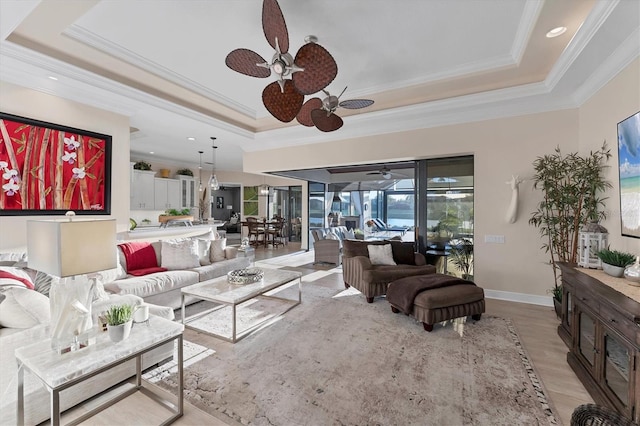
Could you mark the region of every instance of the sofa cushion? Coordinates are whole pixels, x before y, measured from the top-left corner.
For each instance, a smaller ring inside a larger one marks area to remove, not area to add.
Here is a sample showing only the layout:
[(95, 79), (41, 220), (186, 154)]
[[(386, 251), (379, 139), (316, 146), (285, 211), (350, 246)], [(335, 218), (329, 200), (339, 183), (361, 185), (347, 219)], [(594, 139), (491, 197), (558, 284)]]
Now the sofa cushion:
[(105, 289), (111, 293), (120, 294), (134, 294), (143, 298), (149, 296), (179, 288), (199, 282), (199, 274), (193, 270), (176, 270), (171, 271), (156, 273), (139, 277), (132, 277), (105, 284)]
[(391, 244), (385, 244), (383, 245), (369, 245), (367, 246), (370, 262), (371, 260), (372, 265), (397, 265), (393, 258), (393, 256)]
[(231, 259), (219, 262), (215, 262), (210, 265), (202, 266), (190, 270), (198, 273), (200, 282), (215, 278), (221, 277), (234, 270), (246, 268), (250, 265), (250, 258), (242, 257), (238, 257)]
[(210, 254), (211, 248), (211, 240), (201, 239), (196, 239), (198, 246), (198, 250), (199, 262), (201, 266), (211, 264)]
[(225, 238), (213, 240), (211, 242), (210, 259), (212, 263), (219, 262), (225, 260), (225, 251), (227, 239)]
[(414, 244), (411, 242), (406, 242), (394, 240), (389, 240), (392, 247), (393, 257), (397, 264), (411, 265), (415, 265), (415, 253)]
[(389, 283), (398, 279), (410, 276), (430, 274), (436, 271), (435, 266), (431, 265), (418, 266), (406, 265), (397, 266), (379, 265), (375, 265), (370, 269), (362, 271), (362, 280), (369, 283)]
[(372, 241), (350, 240), (345, 240), (343, 243), (343, 256), (348, 257), (360, 256), (369, 257), (368, 246), (371, 245), (376, 245), (389, 244), (388, 242), (382, 241)]
[(22, 287), (12, 287), (3, 288), (2, 293), (5, 297), (1, 304), (0, 315), (0, 327), (17, 328), (23, 329), (50, 322), (50, 308), (49, 299), (44, 295), (32, 290)]
[(200, 266), (200, 263), (198, 249), (198, 241), (190, 239), (188, 240), (174, 242), (168, 241), (162, 241), (161, 266), (170, 270), (178, 270), (189, 269)]

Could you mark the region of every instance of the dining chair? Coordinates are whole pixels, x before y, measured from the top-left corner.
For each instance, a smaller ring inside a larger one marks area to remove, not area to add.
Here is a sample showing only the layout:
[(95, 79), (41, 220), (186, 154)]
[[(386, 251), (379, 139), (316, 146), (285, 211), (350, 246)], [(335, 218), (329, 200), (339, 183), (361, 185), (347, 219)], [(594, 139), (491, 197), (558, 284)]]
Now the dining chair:
[(283, 228), (284, 230), (284, 219), (278, 218), (274, 221), (273, 221), (267, 229), (267, 239), (268, 237), (267, 243), (273, 245), (273, 247), (277, 247), (280, 245), (284, 246), (285, 244)]
[(248, 234), (250, 244), (256, 246), (266, 244), (266, 239), (265, 228), (254, 218), (247, 218)]

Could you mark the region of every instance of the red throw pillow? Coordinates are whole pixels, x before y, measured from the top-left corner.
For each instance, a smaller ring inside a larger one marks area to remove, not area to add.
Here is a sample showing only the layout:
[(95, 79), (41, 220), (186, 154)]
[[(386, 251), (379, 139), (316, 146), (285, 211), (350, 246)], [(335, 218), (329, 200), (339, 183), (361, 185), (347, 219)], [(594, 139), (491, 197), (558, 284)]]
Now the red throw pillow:
[(168, 270), (167, 268), (159, 267), (155, 266), (157, 267), (152, 267), (134, 270), (130, 270), (129, 269), (128, 274), (135, 276), (141, 276), (153, 273), (159, 272), (163, 272)]
[(127, 273), (131, 273), (132, 271), (149, 268), (158, 267), (155, 251), (150, 242), (131, 242), (129, 243), (124, 243), (119, 245), (126, 259)]
[(34, 284), (29, 280), (15, 275), (5, 271), (1, 270), (0, 271), (0, 278), (6, 278), (16, 280), (22, 283), (29, 289), (34, 289)]

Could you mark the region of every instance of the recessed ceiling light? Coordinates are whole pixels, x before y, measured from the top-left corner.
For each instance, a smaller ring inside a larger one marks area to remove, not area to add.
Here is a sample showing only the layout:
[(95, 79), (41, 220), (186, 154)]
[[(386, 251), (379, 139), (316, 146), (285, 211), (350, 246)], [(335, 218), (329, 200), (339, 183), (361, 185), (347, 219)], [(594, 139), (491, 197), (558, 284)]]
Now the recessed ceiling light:
[(49, 79), (56, 81), (58, 80), (58, 78), (54, 76), (48, 76)]
[(187, 140), (191, 141), (195, 141), (197, 139), (194, 137), (187, 137)]
[(154, 152), (152, 151), (150, 152), (148, 153), (150, 154), (154, 154)]
[(548, 38), (552, 38), (557, 37), (565, 33), (567, 29), (566, 27), (562, 26), (561, 26), (553, 29), (548, 32), (547, 31), (546, 37)]

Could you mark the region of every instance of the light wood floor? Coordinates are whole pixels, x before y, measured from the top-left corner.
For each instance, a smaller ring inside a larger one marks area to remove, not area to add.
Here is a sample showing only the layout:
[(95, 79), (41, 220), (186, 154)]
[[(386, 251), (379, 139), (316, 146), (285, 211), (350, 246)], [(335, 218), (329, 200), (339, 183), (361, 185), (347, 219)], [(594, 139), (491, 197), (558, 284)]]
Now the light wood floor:
[[(487, 299), (486, 315), (492, 315), (512, 319), (524, 347), (533, 363), (534, 367), (546, 390), (547, 396), (556, 414), (559, 424), (569, 425), (571, 414), (576, 406), (593, 401), (566, 362), (567, 348), (557, 334), (556, 330), (559, 323), (553, 308), (491, 299)], [(118, 424), (137, 425), (158, 424), (166, 418), (168, 412), (142, 394), (138, 393), (118, 403), (82, 424), (87, 425), (107, 425)], [(224, 416), (214, 417), (185, 402), (185, 415), (173, 424), (179, 425), (238, 425)], [(299, 251), (299, 244), (290, 244), (284, 248), (272, 249), (256, 249), (256, 261)], [(71, 414), (74, 418), (80, 411), (93, 408), (90, 401), (77, 408), (77, 412)], [(341, 275), (335, 273), (335, 288), (343, 288)], [(277, 262), (287, 266), (287, 257), (277, 258)], [(307, 257), (313, 262), (312, 252), (302, 255)], [(191, 331), (187, 330), (186, 334), (188, 339)]]

